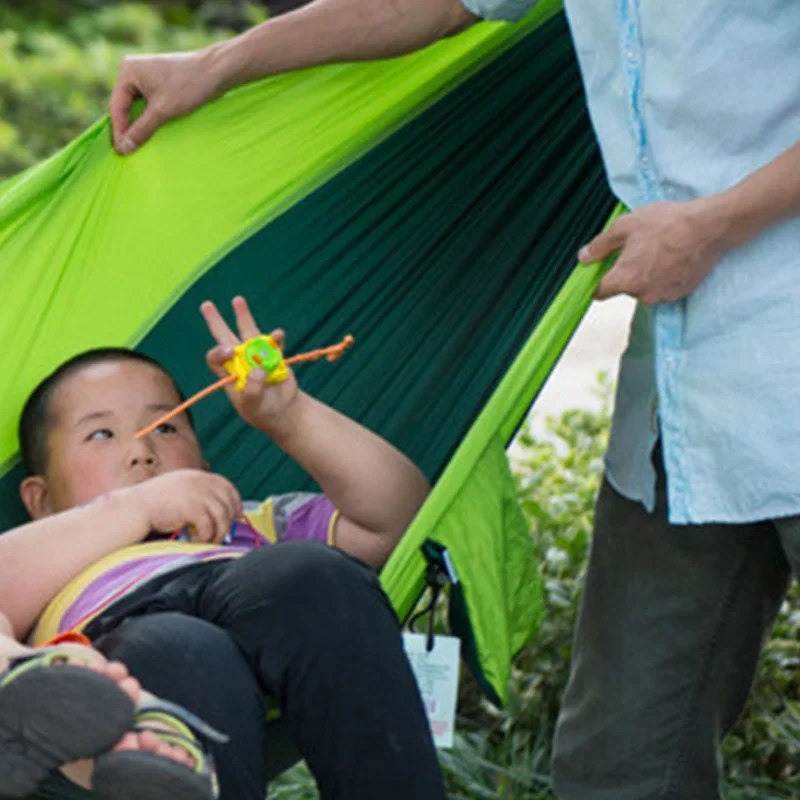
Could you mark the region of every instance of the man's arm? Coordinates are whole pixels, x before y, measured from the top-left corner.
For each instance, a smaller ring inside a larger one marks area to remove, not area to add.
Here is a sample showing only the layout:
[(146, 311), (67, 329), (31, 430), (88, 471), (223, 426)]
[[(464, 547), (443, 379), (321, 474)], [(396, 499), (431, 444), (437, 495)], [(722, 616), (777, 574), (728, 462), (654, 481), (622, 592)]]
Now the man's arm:
[[(173, 118), (187, 114), (234, 87), (262, 77), (326, 63), (390, 58), (414, 51), (468, 27), (478, 19), (466, 9), (461, 0), (317, 0), (307, 6), (264, 23), (231, 40), (191, 53), (132, 57), (124, 60), (110, 103), (115, 146), (120, 153), (130, 153), (144, 143), (160, 125)], [(132, 126), (128, 121), (132, 103), (140, 95), (147, 99), (147, 109)]]
[(726, 250), (741, 246), (775, 224), (800, 216), (800, 140), (794, 146), (737, 185), (711, 199), (709, 213), (722, 223), (722, 237)]
[(225, 90), (262, 77), (325, 63), (383, 59), (394, 57), (418, 50), (468, 27), (478, 19), (465, 9), (461, 0), (317, 0), (304, 7), (261, 24), (232, 40), (211, 47), (209, 51), (209, 69), (221, 89)]
[(800, 141), (734, 187), (720, 193), (688, 202), (663, 202), (641, 207), (616, 222), (582, 249), (579, 256), (583, 263), (595, 263), (618, 251), (620, 255), (615, 265), (602, 280), (597, 292), (598, 300), (625, 293), (645, 303), (673, 302), (690, 294), (714, 268), (727, 251), (743, 245), (775, 224), (800, 216)]

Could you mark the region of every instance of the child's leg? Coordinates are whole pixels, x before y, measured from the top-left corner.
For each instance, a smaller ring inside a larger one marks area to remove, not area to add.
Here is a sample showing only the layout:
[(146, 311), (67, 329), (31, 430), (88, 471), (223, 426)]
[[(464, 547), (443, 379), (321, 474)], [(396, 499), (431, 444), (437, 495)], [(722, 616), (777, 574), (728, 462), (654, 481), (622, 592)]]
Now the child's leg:
[(210, 745), (216, 762), (222, 800), (263, 800), (267, 783), (264, 747), (264, 728), (266, 709), (263, 692), (242, 652), (225, 632), (203, 620), (177, 613), (154, 613), (128, 618), (110, 632), (97, 639), (96, 646), (109, 657), (123, 661), (138, 679), (161, 698), (180, 704), (229, 736), (231, 741), (225, 745)]
[(373, 572), (339, 551), (313, 543), (299, 542), (256, 551), (216, 573), (200, 596), (198, 613), (228, 631), (245, 653), (263, 685), (277, 698), (298, 746), (313, 771), (324, 799), (443, 800), (445, 794), (427, 719), (403, 646), (397, 619)]
[(6, 616), (0, 612), (0, 674), (7, 668), (8, 659), (28, 655), (33, 650), (24, 646), (15, 640), (12, 627)]

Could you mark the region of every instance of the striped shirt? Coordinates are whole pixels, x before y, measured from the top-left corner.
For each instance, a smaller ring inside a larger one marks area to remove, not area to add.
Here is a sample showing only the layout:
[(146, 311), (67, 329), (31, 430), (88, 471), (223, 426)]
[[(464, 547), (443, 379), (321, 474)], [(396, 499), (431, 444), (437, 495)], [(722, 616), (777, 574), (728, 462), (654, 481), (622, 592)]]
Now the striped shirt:
[(301, 493), (273, 496), (262, 502), (244, 503), (244, 520), (235, 523), (223, 544), (194, 544), (182, 537), (177, 539), (159, 538), (114, 551), (83, 571), (67, 584), (51, 601), (38, 621), (32, 635), (32, 644), (37, 645), (67, 631), (80, 632), (98, 616), (112, 608), (114, 604), (157, 577), (201, 562), (239, 558), (257, 547), (274, 545), (279, 542), (310, 540), (334, 545), (334, 527), (339, 514), (324, 495)]

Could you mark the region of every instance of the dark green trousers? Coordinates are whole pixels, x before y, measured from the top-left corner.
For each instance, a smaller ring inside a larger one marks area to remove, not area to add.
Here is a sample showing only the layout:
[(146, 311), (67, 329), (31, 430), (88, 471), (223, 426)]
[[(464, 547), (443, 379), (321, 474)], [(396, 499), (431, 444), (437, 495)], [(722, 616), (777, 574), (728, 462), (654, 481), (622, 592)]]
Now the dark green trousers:
[(667, 523), (664, 470), (656, 456), (659, 478), (657, 506), (653, 514), (618, 494), (606, 481), (597, 501), (594, 537), (575, 637), (570, 679), (563, 701), (554, 744), (553, 772), (556, 791), (561, 800), (718, 800), (719, 794), (719, 742), (741, 712), (752, 682), (760, 649), (786, 593), (792, 571), (800, 575), (800, 519), (796, 517), (743, 525), (674, 526)]

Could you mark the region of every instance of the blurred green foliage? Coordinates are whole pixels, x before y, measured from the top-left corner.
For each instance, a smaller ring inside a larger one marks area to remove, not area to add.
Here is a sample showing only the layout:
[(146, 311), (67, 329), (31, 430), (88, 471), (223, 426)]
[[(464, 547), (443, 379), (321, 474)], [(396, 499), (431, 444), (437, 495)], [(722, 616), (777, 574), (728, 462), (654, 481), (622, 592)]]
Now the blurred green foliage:
[[(149, 5), (129, 3), (111, 4), (91, 0), (63, 3), (52, 0), (36, 0), (32, 2), (4, 4), (0, 9), (0, 181), (48, 156), (70, 141), (105, 113), (109, 96), (122, 58), (130, 53), (195, 49), (232, 35), (235, 29), (259, 22), (265, 18), (264, 8), (255, 4), (229, 4), (239, 10), (229, 15), (227, 28), (215, 11), (221, 4), (197, 3), (193, 6), (165, 1)], [(218, 21), (208, 28), (208, 20)], [(74, 6), (84, 10), (75, 13)]]

